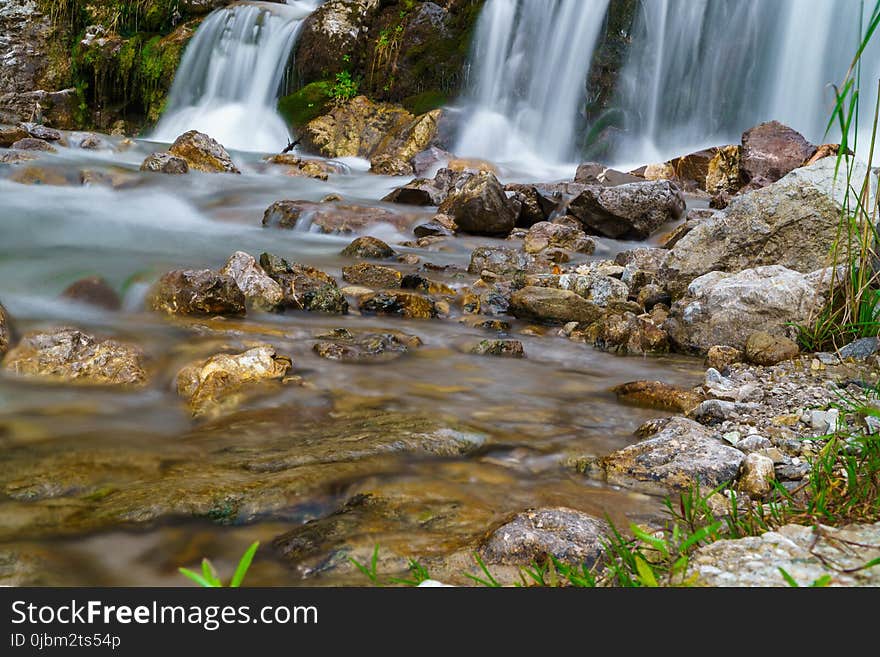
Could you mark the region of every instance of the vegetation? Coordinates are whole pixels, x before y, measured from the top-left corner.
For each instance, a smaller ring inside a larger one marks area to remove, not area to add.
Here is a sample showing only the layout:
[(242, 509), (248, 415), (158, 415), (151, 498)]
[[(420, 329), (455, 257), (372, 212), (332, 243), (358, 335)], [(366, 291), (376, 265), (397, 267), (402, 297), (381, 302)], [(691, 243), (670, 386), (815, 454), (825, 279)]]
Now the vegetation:
[[(224, 586), (218, 575), (216, 570), (209, 559), (203, 558), (201, 564), (201, 574), (183, 567), (179, 568), (179, 572), (191, 580), (204, 587), (222, 587)], [(242, 556), (230, 581), (228, 587), (240, 587), (250, 567), (256, 552), (259, 546), (259, 542), (253, 542)]]

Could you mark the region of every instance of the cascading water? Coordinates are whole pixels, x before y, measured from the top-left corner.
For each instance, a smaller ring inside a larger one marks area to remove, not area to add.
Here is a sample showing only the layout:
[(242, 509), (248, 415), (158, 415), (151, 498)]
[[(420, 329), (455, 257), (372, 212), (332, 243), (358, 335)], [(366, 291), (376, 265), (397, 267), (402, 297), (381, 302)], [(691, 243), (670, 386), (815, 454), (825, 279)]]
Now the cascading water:
[(488, 0), (480, 15), (471, 59), (476, 70), (466, 102), (466, 117), (454, 151), (460, 155), (485, 158), (501, 162), (522, 162), (528, 159), (561, 162), (575, 158), (574, 146), (579, 107), (585, 98), (585, 84), (597, 38), (604, 20), (609, 0)]
[(230, 149), (275, 152), (287, 144), (290, 134), (284, 121), (276, 109), (279, 88), (302, 22), (320, 4), (320, 0), (298, 0), (285, 5), (255, 2), (235, 4), (215, 11), (201, 25), (186, 50), (170, 91), (168, 107), (152, 135), (157, 141), (171, 141), (187, 130), (195, 129), (208, 134)]
[[(776, 119), (798, 130), (815, 142), (821, 142), (833, 105), (833, 94), (828, 85), (842, 80), (858, 45), (859, 23), (867, 20), (860, 0), (651, 0), (643, 3), (633, 34), (631, 53), (619, 83), (618, 106), (624, 111), (626, 136), (616, 151), (619, 158), (629, 161), (654, 161), (712, 144), (737, 142), (742, 131), (762, 121)], [(880, 72), (880, 44), (876, 38), (863, 57), (863, 93), (873, 101)], [(863, 118), (873, 113), (873, 103), (863, 105)]]

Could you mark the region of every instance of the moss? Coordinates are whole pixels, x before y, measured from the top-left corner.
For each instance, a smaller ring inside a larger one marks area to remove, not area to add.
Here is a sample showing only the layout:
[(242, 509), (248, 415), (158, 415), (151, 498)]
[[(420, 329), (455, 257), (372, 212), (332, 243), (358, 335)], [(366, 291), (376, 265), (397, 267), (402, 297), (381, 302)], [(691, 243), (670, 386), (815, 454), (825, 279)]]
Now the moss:
[(302, 126), (323, 113), (330, 100), (330, 95), (332, 84), (328, 81), (322, 81), (309, 84), (296, 92), (281, 98), (278, 103), (278, 108), (283, 117), (293, 126), (298, 127)]
[(448, 95), (442, 91), (436, 90), (429, 90), (403, 99), (402, 104), (407, 110), (416, 115), (420, 115), (446, 105), (448, 101)]

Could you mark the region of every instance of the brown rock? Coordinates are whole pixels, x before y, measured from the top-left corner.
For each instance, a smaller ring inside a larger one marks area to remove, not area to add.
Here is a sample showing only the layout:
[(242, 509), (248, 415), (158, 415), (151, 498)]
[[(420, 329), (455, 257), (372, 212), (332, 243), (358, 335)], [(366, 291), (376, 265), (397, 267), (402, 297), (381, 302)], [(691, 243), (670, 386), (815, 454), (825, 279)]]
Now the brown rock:
[(103, 278), (95, 276), (78, 280), (70, 285), (63, 291), (61, 296), (70, 299), (112, 311), (119, 310), (121, 306), (121, 299), (117, 293)]
[(380, 200), (387, 202), (419, 206), (439, 206), (445, 198), (445, 190), (441, 190), (435, 185), (433, 180), (425, 179), (414, 179), (405, 185), (394, 189), (387, 195)]
[(176, 175), (185, 174), (189, 172), (189, 166), (186, 160), (168, 152), (159, 152), (148, 155), (140, 166), (140, 171), (148, 171)]
[(29, 132), (18, 126), (14, 126), (4, 125), (0, 127), (0, 147), (5, 148), (9, 148), (12, 144), (29, 136)]
[(316, 229), (323, 233), (334, 234), (347, 234), (358, 232), (380, 223), (392, 224), (397, 229), (403, 230), (409, 227), (411, 220), (409, 216), (393, 212), (387, 209), (328, 202), (319, 203), (299, 200), (284, 200), (275, 202), (265, 210), (262, 221), (262, 225), (290, 229), (312, 230)]
[(460, 230), (470, 233), (488, 235), (506, 235), (514, 228), (517, 217), (517, 213), (494, 174), (484, 172), (475, 174), (464, 174), (458, 177), (438, 211), (453, 217)]
[(708, 193), (713, 195), (726, 194), (734, 194), (743, 186), (741, 164), (742, 148), (738, 145), (720, 147), (708, 164), (706, 176), (705, 188)]
[(764, 499), (772, 491), (775, 478), (774, 461), (763, 454), (751, 453), (746, 455), (741, 465), (741, 471), (738, 489), (755, 499)]
[(797, 357), (800, 350), (798, 345), (788, 338), (759, 331), (753, 333), (747, 338), (745, 346), (745, 359), (752, 364), (767, 366)]
[(395, 251), (384, 242), (374, 237), (368, 236), (363, 236), (355, 239), (341, 252), (341, 255), (358, 258), (375, 259), (385, 259), (395, 256)]
[(170, 154), (183, 158), (191, 169), (205, 172), (240, 173), (225, 148), (206, 134), (192, 130), (179, 136), (169, 149)]
[(792, 170), (801, 166), (817, 151), (816, 147), (811, 144), (798, 132), (776, 121), (771, 121), (751, 128), (744, 133), (742, 139), (742, 171), (745, 182), (762, 181), (762, 186), (779, 180)]
[(255, 307), (264, 310), (275, 310), (283, 304), (284, 294), (279, 283), (269, 276), (251, 255), (241, 251), (236, 251), (228, 260), (219, 273), (231, 277), (244, 294), (247, 301)]
[(8, 350), (12, 337), (12, 333), (11, 322), (7, 312), (4, 307), (0, 303), (0, 361)]
[(12, 144), (12, 149), (22, 150), (39, 151), (55, 153), (58, 150), (53, 146), (44, 140), (30, 137), (26, 137), (17, 141)]
[(559, 248), (586, 254), (592, 254), (595, 250), (595, 241), (588, 237), (582, 230), (559, 224), (543, 221), (533, 224), (524, 240), (524, 249), (526, 253), (538, 253), (551, 248)]
[(359, 298), (359, 307), (362, 312), (368, 314), (395, 315), (410, 319), (429, 319), (437, 316), (437, 310), (432, 300), (413, 292), (395, 291), (383, 291)]
[(554, 288), (527, 286), (513, 293), (510, 299), (510, 312), (517, 318), (554, 323), (581, 322), (594, 322), (602, 316), (602, 309), (596, 304), (585, 299), (573, 291)]
[(478, 355), (486, 355), (516, 358), (524, 358), (525, 354), (522, 342), (518, 340), (508, 339), (487, 339), (466, 346), (466, 352)]
[(209, 270), (175, 270), (164, 274), (154, 286), (149, 296), (148, 303), (151, 309), (169, 314), (198, 315), (245, 315), (245, 296), (232, 277)]
[(401, 272), (393, 268), (381, 265), (369, 263), (359, 263), (359, 264), (343, 267), (342, 274), (343, 280), (356, 285), (361, 285), (376, 289), (380, 289), (397, 288), (401, 287), (402, 276)]
[(354, 332), (344, 328), (340, 328), (318, 333), (315, 337), (323, 339), (314, 345), (313, 350), (321, 357), (326, 359), (346, 362), (367, 363), (386, 362), (400, 357), (411, 349), (423, 344), (418, 337), (397, 331), (358, 331)]
[(260, 257), (260, 265), (266, 273), (280, 285), (284, 297), (283, 306), (287, 308), (332, 314), (344, 314), (348, 312), (348, 303), (333, 277), (318, 269), (297, 263), (289, 263), (282, 258), (264, 252)]
[(682, 216), (686, 206), (684, 198), (676, 185), (667, 181), (649, 181), (609, 187), (587, 187), (569, 203), (568, 211), (582, 222), (586, 229), (598, 234), (617, 239), (645, 239), (664, 224)]
[(731, 364), (743, 362), (743, 352), (735, 347), (724, 345), (717, 345), (709, 348), (707, 354), (705, 363), (708, 368), (713, 368), (723, 373)]
[(619, 385), (612, 389), (620, 401), (639, 406), (682, 413), (687, 413), (694, 409), (705, 399), (703, 395), (692, 390), (686, 389), (656, 381), (636, 381)]
[(835, 157), (839, 154), (840, 144), (823, 144), (818, 147), (815, 153), (804, 162), (802, 166), (806, 167), (818, 161), (827, 157)]

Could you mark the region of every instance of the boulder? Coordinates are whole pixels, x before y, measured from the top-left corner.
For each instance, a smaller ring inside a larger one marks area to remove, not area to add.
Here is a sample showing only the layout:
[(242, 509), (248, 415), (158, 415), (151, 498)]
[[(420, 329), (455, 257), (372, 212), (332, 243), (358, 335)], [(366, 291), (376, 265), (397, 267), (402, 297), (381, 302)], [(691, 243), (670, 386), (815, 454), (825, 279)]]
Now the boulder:
[(215, 172), (222, 173), (240, 173), (225, 148), (206, 134), (193, 130), (191, 130), (179, 136), (169, 149), (170, 153), (185, 160), (190, 169), (211, 173)]
[(174, 270), (164, 274), (153, 287), (147, 300), (151, 309), (173, 315), (244, 315), (246, 310), (246, 301), (245, 296), (232, 277), (209, 270)]
[(283, 379), (292, 363), (290, 358), (277, 355), (275, 348), (270, 345), (259, 345), (237, 354), (217, 354), (205, 360), (192, 363), (179, 370), (176, 379), (176, 386), (178, 394), (187, 399), (194, 416), (201, 416), (207, 413), (227, 409), (238, 404), (241, 400), (243, 390), (264, 382)]
[(825, 304), (822, 272), (807, 276), (781, 266), (765, 266), (730, 274), (716, 271), (697, 278), (688, 288), (687, 295), (673, 304), (669, 319), (665, 326), (673, 345), (683, 353), (704, 353), (713, 345), (726, 345), (743, 350), (749, 336), (757, 330), (780, 336), (789, 335), (793, 330), (790, 325), (807, 323)]
[(62, 133), (57, 129), (38, 123), (26, 122), (21, 124), (21, 127), (25, 129), (31, 137), (38, 139), (49, 141), (62, 141)]
[(630, 312), (625, 312), (621, 314), (615, 313), (608, 314), (587, 330), (589, 340), (597, 348), (622, 355), (657, 355), (667, 353), (670, 347), (667, 332), (649, 315), (636, 315)]
[(760, 124), (744, 132), (742, 138), (742, 157), (741, 164), (743, 180), (747, 183), (767, 184), (778, 181), (793, 170), (803, 165), (816, 151), (817, 147), (811, 144), (798, 132), (776, 121), (772, 121)]
[(503, 564), (529, 566), (535, 563), (543, 564), (549, 555), (562, 562), (591, 569), (602, 558), (606, 536), (611, 532), (607, 522), (583, 512), (568, 508), (557, 507), (525, 511), (516, 515), (491, 533), (483, 544), (481, 551), (483, 559), (490, 564)]
[(371, 236), (363, 236), (357, 238), (342, 250), (341, 255), (358, 258), (371, 259), (386, 259), (395, 256), (395, 251), (383, 241)]
[(11, 322), (7, 312), (4, 307), (0, 303), (0, 362), (10, 347), (9, 346), (12, 339), (12, 333)]
[(236, 251), (228, 260), (218, 273), (232, 278), (243, 293), (248, 303), (256, 308), (269, 311), (277, 309), (284, 303), (284, 293), (279, 283), (269, 276), (251, 255), (241, 251)]
[(405, 185), (394, 189), (380, 200), (387, 202), (419, 206), (439, 206), (445, 198), (445, 190), (438, 189), (435, 185), (433, 180), (420, 178), (411, 181)]
[(348, 312), (348, 303), (333, 277), (318, 269), (297, 263), (288, 263), (285, 259), (264, 252), (260, 257), (260, 265), (266, 273), (280, 285), (283, 295), (283, 307), (292, 309), (333, 314), (344, 314)]
[(50, 331), (34, 331), (25, 335), (16, 347), (8, 352), (2, 364), (7, 371), (21, 375), (39, 377), (61, 381), (100, 385), (134, 386), (144, 384), (147, 379), (142, 352), (137, 347), (113, 340), (101, 340), (73, 328), (61, 328)]
[(592, 254), (595, 250), (595, 241), (590, 238), (581, 230), (564, 225), (552, 223), (545, 221), (541, 221), (532, 225), (525, 237), (523, 247), (525, 252), (535, 254), (551, 248), (559, 248), (581, 253)]
[(705, 398), (702, 394), (690, 389), (683, 388), (658, 381), (650, 381), (644, 380), (626, 383), (616, 386), (612, 390), (621, 402), (641, 407), (672, 411), (682, 413), (688, 413), (698, 406)]
[(846, 184), (842, 174), (835, 178), (835, 161), (831, 158), (826, 158), (808, 167), (794, 171), (780, 181), (766, 187), (734, 198), (727, 208), (700, 222), (672, 248), (660, 272), (674, 297), (679, 297), (694, 279), (711, 271), (734, 272), (765, 265), (780, 265), (799, 272), (811, 272), (826, 266), (831, 246), (837, 237)]
[(773, 335), (763, 331), (758, 331), (753, 333), (747, 338), (744, 351), (746, 360), (750, 363), (757, 365), (766, 366), (774, 365), (780, 362), (796, 358), (800, 351), (799, 346), (793, 341), (783, 336)]
[(657, 492), (667, 492), (671, 490), (686, 490), (697, 484), (713, 488), (732, 481), (738, 473), (744, 454), (737, 449), (724, 445), (711, 430), (692, 420), (675, 416), (651, 438), (612, 453), (598, 461), (598, 465), (604, 472), (609, 483), (616, 485), (631, 485)]
[(557, 201), (548, 198), (539, 192), (536, 186), (518, 183), (510, 183), (503, 186), (506, 192), (512, 192), (511, 200), (519, 204), (519, 211), (516, 222), (516, 227), (529, 228), (539, 222), (548, 221), (557, 207)]
[(744, 353), (739, 349), (726, 345), (716, 345), (709, 347), (705, 363), (707, 368), (713, 368), (723, 373), (730, 365), (743, 362)]
[(87, 150), (109, 150), (113, 147), (97, 134), (86, 134), (79, 142), (79, 148)]
[(29, 133), (23, 128), (19, 126), (7, 125), (0, 125), (0, 148), (9, 148), (15, 142), (29, 137)]
[(361, 206), (331, 202), (317, 202), (297, 200), (282, 200), (274, 203), (265, 210), (262, 221), (262, 225), (289, 229), (310, 230), (330, 234), (348, 234), (361, 231), (379, 224), (388, 224), (399, 230), (407, 229), (411, 222), (411, 217), (382, 208)]
[(370, 171), (377, 174), (392, 175), (411, 175), (415, 172), (411, 161), (416, 155), (433, 144), (437, 138), (438, 126), (442, 119), (443, 113), (442, 109), (436, 109), (416, 117), (399, 129), (392, 132), (378, 147), (377, 151), (372, 155)]
[(370, 263), (361, 263), (342, 268), (342, 278), (347, 282), (356, 285), (360, 285), (376, 289), (400, 288), (403, 276), (400, 271), (386, 266)]
[(317, 333), (315, 337), (321, 339), (312, 347), (316, 354), (324, 359), (355, 363), (371, 363), (386, 362), (400, 357), (411, 349), (423, 344), (418, 337), (397, 331), (384, 330), (380, 332), (372, 331), (353, 331), (343, 328)]
[(719, 148), (708, 164), (705, 182), (705, 191), (714, 196), (720, 194), (734, 194), (739, 191), (744, 184), (741, 167), (742, 148), (738, 145), (732, 145)]
[(415, 176), (423, 176), (428, 173), (434, 168), (446, 163), (454, 157), (451, 153), (435, 146), (431, 146), (426, 149), (416, 154), (410, 162), (414, 170)]
[(395, 291), (384, 291), (366, 295), (359, 299), (359, 308), (363, 314), (394, 315), (409, 319), (429, 319), (437, 316), (438, 312), (433, 301), (422, 295), (413, 292)]
[(510, 313), (518, 318), (537, 321), (555, 323), (580, 322), (594, 322), (602, 316), (602, 309), (596, 304), (569, 290), (543, 287), (527, 286), (513, 293), (510, 299)]
[(147, 156), (140, 167), (140, 171), (146, 171), (163, 173), (168, 174), (185, 174), (189, 172), (189, 166), (186, 160), (169, 152), (157, 152)]
[(11, 147), (18, 150), (35, 151), (39, 151), (55, 153), (58, 150), (48, 142), (41, 139), (30, 137), (26, 137), (13, 143)]
[(486, 172), (474, 174), (466, 173), (459, 176), (438, 210), (453, 217), (460, 230), (469, 233), (485, 235), (507, 235), (514, 228), (518, 214), (494, 174)]
[(601, 307), (607, 307), (615, 302), (626, 301), (629, 294), (628, 286), (616, 278), (604, 275), (594, 271), (590, 271), (584, 274), (564, 274), (558, 277), (558, 287), (565, 290), (570, 290)]
[(94, 276), (75, 281), (62, 292), (62, 297), (111, 311), (119, 310), (122, 305), (122, 301), (117, 292), (101, 277)]
[(468, 269), (469, 273), (479, 275), (485, 270), (501, 276), (511, 276), (517, 271), (524, 270), (528, 264), (526, 256), (518, 250), (504, 247), (478, 247), (472, 252)]
[(414, 235), (419, 238), (433, 236), (450, 236), (454, 235), (458, 228), (453, 219), (447, 215), (438, 212), (428, 223), (416, 225), (413, 229)]
[(568, 212), (582, 222), (587, 231), (618, 239), (645, 239), (666, 223), (680, 218), (685, 211), (685, 201), (681, 192), (675, 184), (667, 181), (629, 183), (613, 187), (587, 187), (569, 203)]
[(581, 163), (577, 168), (574, 178), (574, 182), (586, 185), (592, 185), (615, 186), (631, 183), (645, 181), (644, 177), (611, 169), (602, 164), (593, 162)]

